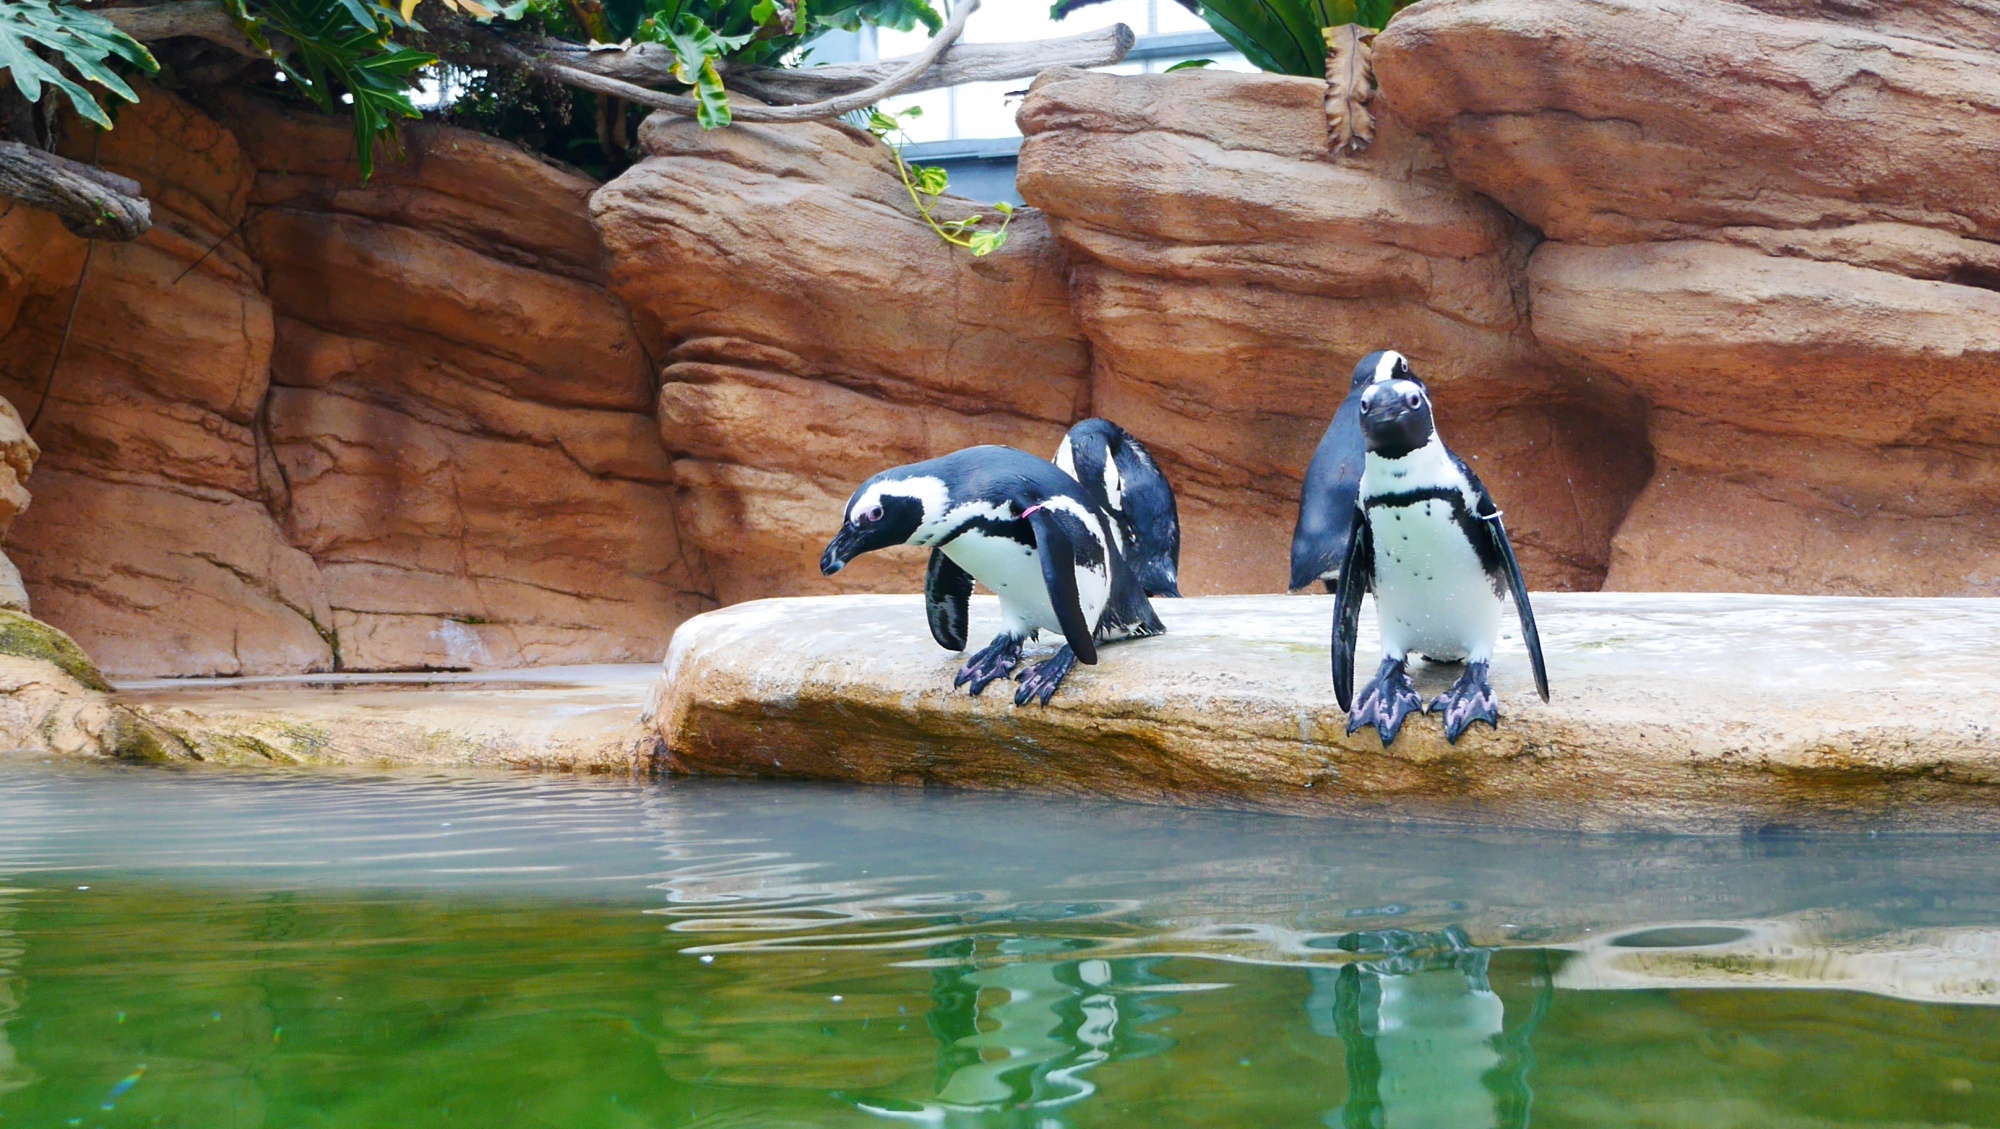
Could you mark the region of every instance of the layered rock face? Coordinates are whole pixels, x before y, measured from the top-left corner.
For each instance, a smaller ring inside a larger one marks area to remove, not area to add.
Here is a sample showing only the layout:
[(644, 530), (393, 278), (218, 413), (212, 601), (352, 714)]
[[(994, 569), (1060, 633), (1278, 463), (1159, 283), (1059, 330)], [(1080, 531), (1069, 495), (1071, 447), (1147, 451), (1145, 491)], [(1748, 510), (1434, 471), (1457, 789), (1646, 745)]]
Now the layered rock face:
[(490, 665), (651, 658), (682, 617), (708, 604), (703, 581), (678, 544), (665, 459), (652, 432), (653, 367), (598, 275), (600, 253), (583, 207), (590, 183), (487, 138), (429, 126), (404, 131), (405, 159), (384, 164), (365, 186), (353, 172), (345, 122), (284, 112), (246, 98), (204, 111), (152, 89), (92, 146), (101, 164), (139, 179), (155, 206), (156, 228), (137, 242), (93, 246), (86, 274), (82, 241), (30, 231), (7, 254), (0, 310), (0, 388), (26, 407), (46, 454), (34, 483), (38, 501), (9, 536), (41, 615), (71, 632), (111, 673), (188, 674)]
[(1989, 5), (1936, 2), (1863, 5), (1761, 0), (1747, 6), (1652, 0), (1567, 0), (1527, 5), (1476, 0), (1411, 9), (1377, 41), (1382, 92), (1403, 119), (1436, 142), (1456, 180), (1494, 199), (1546, 236), (1527, 264), (1531, 331), (1552, 353), (1611, 374), (1645, 400), (1657, 469), (1614, 541), (1608, 587), (1921, 595), (2000, 594), (2000, 230), (2000, 13)]
[(1608, 564), (1611, 538), (1648, 469), (1636, 406), (1618, 390), (1551, 362), (1528, 331), (1521, 271), (1532, 237), (1497, 206), (1452, 182), (1431, 146), (1392, 118), (1382, 123), (1380, 144), (1363, 156), (1334, 160), (1327, 147), (1323, 82), (1269, 75), (1201, 74), (1121, 76), (1055, 70), (1040, 77), (1022, 111), (1020, 187), (1071, 253), (1078, 314), (1093, 345), (1092, 411), (1121, 421), (1160, 454), (1183, 497), (1184, 576), (1195, 593), (1282, 588), (1305, 467), (1361, 356), (1383, 347), (1404, 351), (1435, 390), (1441, 432), (1484, 476), (1503, 505), (1525, 568), (1537, 588), (1597, 588)]
[[(649, 157), (597, 193), (591, 204), (613, 265), (612, 287), (631, 306), (642, 333), (666, 361), (658, 403), (659, 438), (673, 455), (672, 478), (685, 492), (681, 529), (713, 564), (714, 592), (723, 601), (813, 590), (907, 590), (920, 583), (924, 561), (918, 553), (871, 554), (829, 582), (820, 579), (816, 560), (853, 488), (876, 471), (986, 442), (1052, 454), (1068, 425), (1088, 413), (1089, 349), (1070, 309), (1066, 262), (1038, 215), (1020, 215), (1001, 251), (979, 259), (945, 246), (921, 223), (887, 149), (870, 135), (838, 125), (755, 126), (705, 132), (686, 120), (657, 115), (641, 131)], [(953, 218), (979, 209), (947, 196), (938, 211)]]

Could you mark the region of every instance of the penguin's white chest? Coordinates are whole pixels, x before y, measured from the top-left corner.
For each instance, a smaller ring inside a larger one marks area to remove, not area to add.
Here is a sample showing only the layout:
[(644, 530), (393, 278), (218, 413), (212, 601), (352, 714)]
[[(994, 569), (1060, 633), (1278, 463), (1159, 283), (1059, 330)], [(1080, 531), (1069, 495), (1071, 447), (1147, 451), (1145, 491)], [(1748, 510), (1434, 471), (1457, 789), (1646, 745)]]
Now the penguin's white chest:
[(1498, 635), (1503, 604), (1472, 545), (1454, 518), (1450, 501), (1427, 499), (1405, 506), (1372, 508), (1367, 512), (1374, 547), (1375, 597), (1384, 649), (1392, 655), (1422, 654), (1433, 659), (1483, 661), (1489, 658)]
[[(943, 546), (943, 553), (999, 598), (1007, 628), (1025, 635), (1037, 629), (1061, 634), (1061, 627), (1051, 603), (1038, 549), (1008, 538), (992, 536), (977, 530), (969, 530)], [(1077, 567), (1078, 592), (1085, 621), (1095, 628), (1108, 597), (1108, 578), (1092, 570)]]

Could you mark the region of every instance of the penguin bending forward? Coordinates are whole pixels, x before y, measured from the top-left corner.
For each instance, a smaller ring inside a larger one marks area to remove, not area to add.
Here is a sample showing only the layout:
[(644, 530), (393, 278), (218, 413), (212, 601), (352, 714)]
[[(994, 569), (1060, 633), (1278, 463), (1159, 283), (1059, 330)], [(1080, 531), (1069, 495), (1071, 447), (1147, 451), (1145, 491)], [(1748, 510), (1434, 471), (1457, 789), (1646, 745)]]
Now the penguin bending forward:
[(1329, 593), (1333, 592), (1358, 519), (1358, 495), (1366, 448), (1359, 421), (1360, 399), (1364, 390), (1377, 379), (1412, 376), (1408, 363), (1400, 353), (1384, 350), (1363, 356), (1352, 372), (1349, 392), (1322, 437), (1307, 470), (1291, 551), (1290, 591), (1302, 590), (1318, 579)]
[[(1385, 747), (1393, 742), (1408, 714), (1426, 710), (1409, 678), (1405, 662), (1413, 652), (1433, 660), (1466, 662), (1457, 684), (1429, 704), (1428, 711), (1443, 713), (1446, 737), (1453, 744), (1475, 720), (1497, 727), (1497, 702), (1488, 683), (1488, 668), (1499, 631), (1506, 595), (1511, 589), (1539, 695), (1549, 700), (1546, 671), (1527, 591), (1498, 509), (1480, 479), (1437, 436), (1427, 389), (1404, 364), (1392, 367), (1361, 390), (1358, 419), (1367, 450), (1359, 488), (1358, 521), (1339, 575), (1333, 631), (1332, 674), (1340, 706), (1350, 710), (1348, 733), (1373, 724)], [(1352, 691), (1360, 606), (1364, 592), (1375, 596), (1384, 658), (1376, 674), (1355, 702)]]
[(1180, 597), (1177, 580), (1181, 533), (1175, 497), (1168, 480), (1144, 444), (1121, 427), (1105, 419), (1091, 417), (1070, 428), (1052, 461), (1081, 484), (1097, 506), (1113, 519), (1127, 559), (1148, 597)]
[(850, 497), (842, 527), (826, 547), (820, 567), (830, 577), (861, 553), (904, 544), (932, 549), (925, 585), (926, 610), (933, 638), (949, 650), (962, 651), (967, 644), (969, 602), (975, 579), (999, 596), (1004, 631), (966, 662), (954, 681), (975, 695), (1019, 665), (1022, 645), (1044, 629), (1062, 634), (1066, 643), (1022, 678), (1014, 704), (1037, 700), (1045, 706), (1076, 663), (1096, 664), (1098, 643), (1162, 634), (1164, 630), (1122, 551), (1110, 520), (1084, 493), (1080, 484), (1053, 464), (1025, 452), (1001, 446), (976, 446), (939, 458), (886, 470), (870, 478)]

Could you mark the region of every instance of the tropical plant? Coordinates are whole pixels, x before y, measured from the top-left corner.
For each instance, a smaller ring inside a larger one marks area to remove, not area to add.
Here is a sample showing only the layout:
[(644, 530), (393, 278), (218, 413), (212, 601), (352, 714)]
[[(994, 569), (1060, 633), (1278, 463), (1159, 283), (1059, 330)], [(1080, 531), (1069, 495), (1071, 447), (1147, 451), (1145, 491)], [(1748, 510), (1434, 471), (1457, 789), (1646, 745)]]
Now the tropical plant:
[(899, 143), (890, 141), (890, 134), (896, 134), (905, 144), (908, 139), (903, 126), (904, 121), (922, 116), (921, 107), (913, 106), (894, 114), (872, 109), (867, 116), (867, 130), (888, 144), (906, 190), (924, 222), (946, 243), (968, 250), (975, 257), (986, 257), (1005, 245), (1014, 212), (1012, 205), (998, 201), (991, 207), (1002, 217), (998, 228), (981, 229), (987, 218), (981, 212), (953, 220), (940, 220), (934, 212), (948, 186), (948, 170), (937, 166), (911, 166), (902, 156)]
[[(137, 102), (137, 95), (110, 63), (119, 59), (150, 75), (159, 68), (150, 51), (99, 15), (48, 0), (0, 0), (0, 71), (12, 76), (14, 86), (30, 104), (41, 100), (44, 84), (61, 91), (77, 114), (107, 129), (112, 120), (90, 91), (64, 72), (63, 66), (128, 102)], [(57, 60), (44, 59), (37, 46)]]
[[(435, 55), (399, 46), (390, 37), (400, 30), (422, 29), (411, 21), (417, 0), (403, 0), (400, 7), (360, 0), (222, 0), (256, 46), (265, 51), (293, 85), (323, 111), (333, 113), (337, 100), (351, 105), (359, 170), (364, 178), (372, 175), (375, 147), (393, 134), (395, 120), (421, 116), (409, 94), (419, 72), (438, 61)], [(272, 31), (291, 44), (290, 51), (273, 48)]]

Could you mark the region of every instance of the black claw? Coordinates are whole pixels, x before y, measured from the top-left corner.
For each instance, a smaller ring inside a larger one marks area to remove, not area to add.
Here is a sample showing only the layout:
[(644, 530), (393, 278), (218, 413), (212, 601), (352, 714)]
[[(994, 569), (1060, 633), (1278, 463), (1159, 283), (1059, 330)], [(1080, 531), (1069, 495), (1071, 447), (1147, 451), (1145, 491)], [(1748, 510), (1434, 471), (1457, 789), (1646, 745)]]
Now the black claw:
[(1376, 675), (1364, 688), (1351, 710), (1347, 731), (1350, 735), (1367, 726), (1374, 726), (1385, 748), (1392, 744), (1408, 716), (1423, 711), (1423, 700), (1417, 694), (1409, 678), (1405, 660), (1385, 658)]
[(1497, 701), (1487, 680), (1488, 664), (1484, 662), (1468, 663), (1465, 671), (1451, 689), (1431, 702), (1426, 712), (1444, 714), (1445, 732), (1448, 742), (1454, 744), (1473, 723), (1482, 721), (1497, 729), (1498, 717)]
[(990, 682), (1005, 676), (1018, 665), (1023, 640), (1017, 637), (1003, 634), (971, 657), (954, 678), (954, 688), (971, 683), (970, 695), (979, 696)]
[(1015, 696), (1015, 705), (1020, 706), (1037, 699), (1040, 705), (1046, 706), (1056, 691), (1076, 664), (1076, 657), (1070, 646), (1064, 644), (1050, 658), (1038, 664), (1023, 678)]

